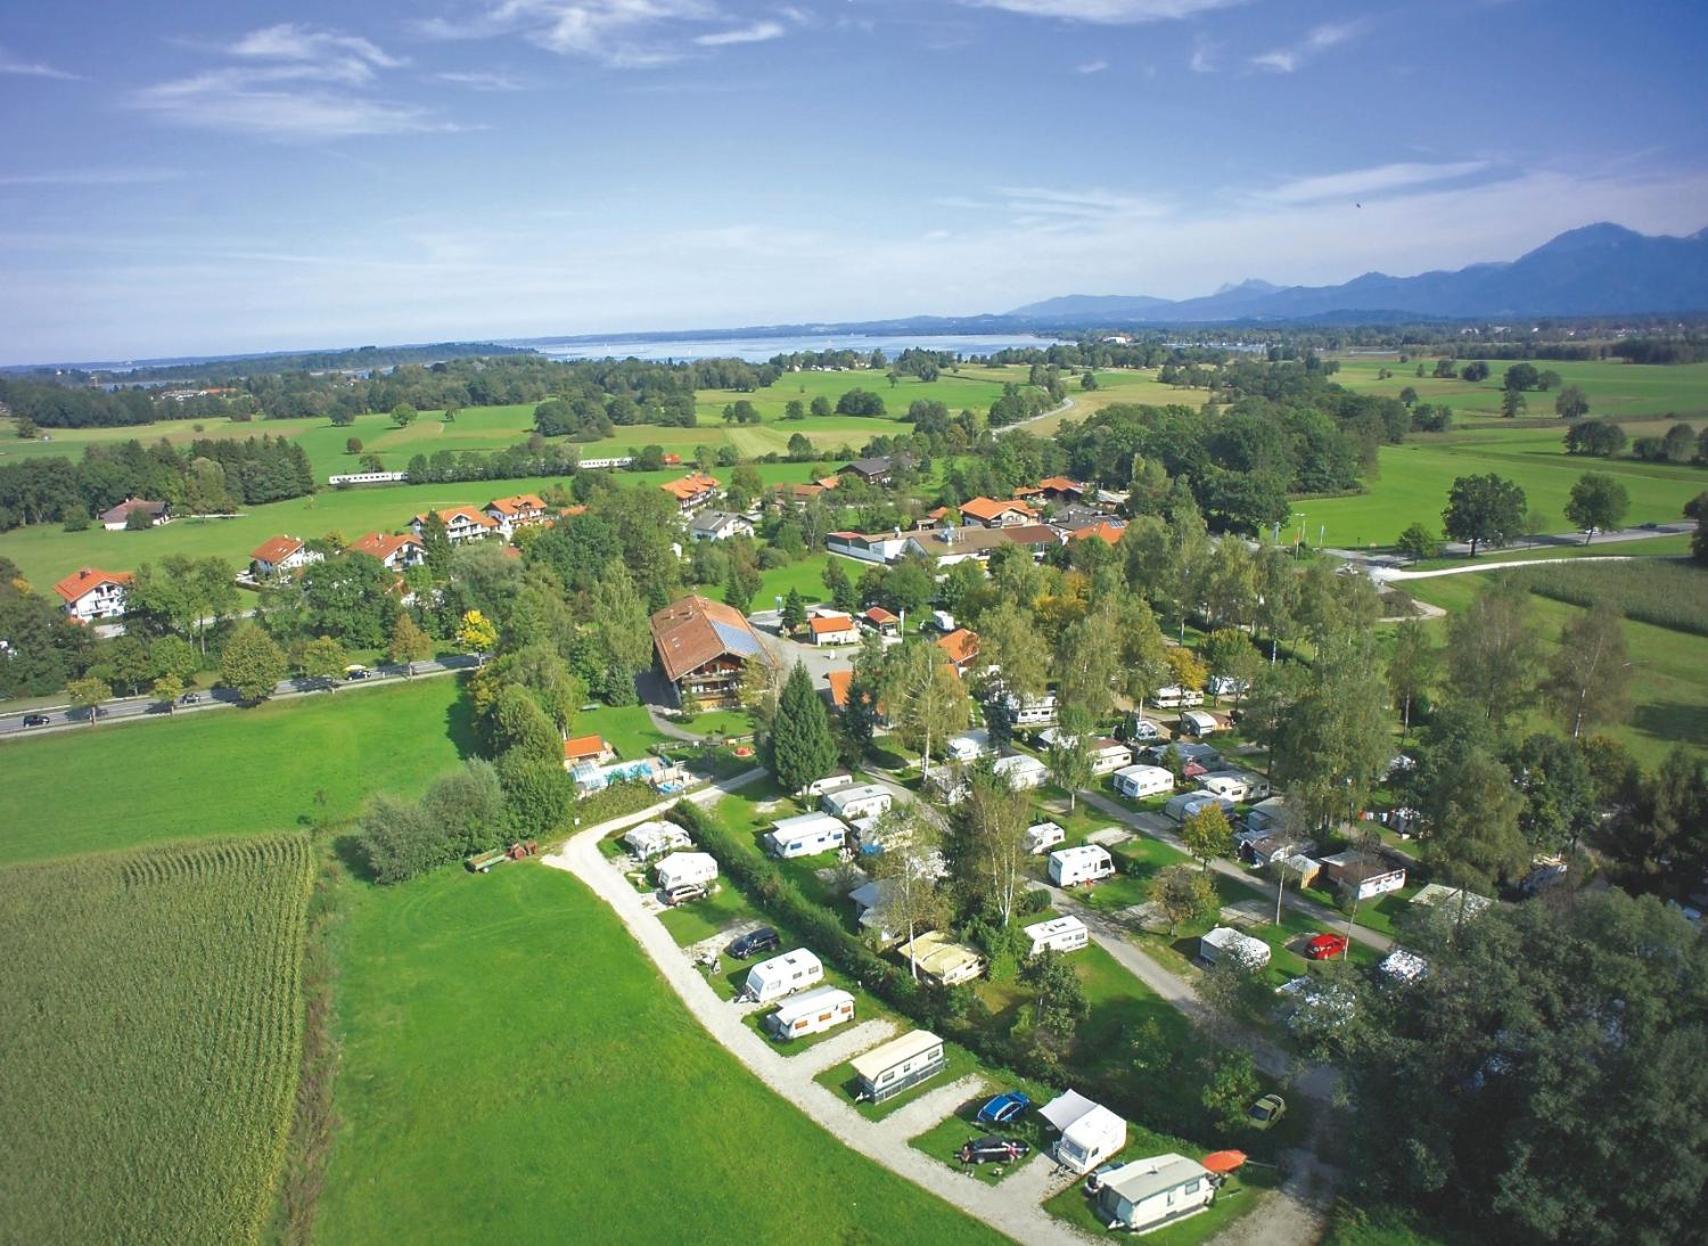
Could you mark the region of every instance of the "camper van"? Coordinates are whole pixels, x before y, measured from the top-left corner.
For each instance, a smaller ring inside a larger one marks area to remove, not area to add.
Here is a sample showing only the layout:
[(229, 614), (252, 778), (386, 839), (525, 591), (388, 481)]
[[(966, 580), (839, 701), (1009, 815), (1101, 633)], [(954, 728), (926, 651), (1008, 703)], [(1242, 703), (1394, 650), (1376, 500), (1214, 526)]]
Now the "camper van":
[(1197, 690), (1182, 688), (1176, 684), (1158, 689), (1151, 702), (1159, 708), (1174, 709), (1197, 706), (1203, 703), (1203, 693)]
[(841, 820), (825, 813), (811, 813), (779, 820), (771, 831), (764, 836), (767, 852), (779, 859), (789, 859), (815, 855), (844, 847), (848, 829)]
[(1198, 790), (1177, 795), (1166, 802), (1163, 809), (1164, 815), (1174, 821), (1183, 823), (1207, 805), (1214, 804), (1218, 805), (1227, 813), (1231, 813), (1237, 803), (1230, 798), (1205, 790)]
[(1211, 713), (1195, 710), (1183, 710), (1179, 716), (1177, 727), (1177, 734), (1198, 738), (1202, 738), (1213, 734), (1221, 728), (1218, 721)]
[(916, 1030), (881, 1045), (854, 1059), (851, 1063), (856, 1075), (858, 1099), (880, 1103), (917, 1085), (946, 1069), (944, 1040), (928, 1031)]
[(1068, 952), (1087, 947), (1089, 940), (1088, 930), (1078, 917), (1064, 916), (1025, 927), (1024, 932), (1031, 941), (1030, 955), (1037, 955), (1045, 951)]
[(743, 997), (762, 1004), (767, 1003), (823, 981), (823, 966), (817, 956), (805, 949), (797, 949), (755, 965), (748, 973), (744, 987)]
[(780, 1005), (776, 1011), (763, 1019), (763, 1027), (775, 1040), (784, 1041), (822, 1032), (853, 1020), (855, 1013), (855, 1000), (848, 991), (826, 986), (811, 990)]
[(1076, 847), (1056, 850), (1049, 854), (1049, 880), (1058, 886), (1065, 887), (1094, 882), (1113, 875), (1114, 871), (1113, 859), (1107, 850), (1097, 845), (1084, 845)]
[(1030, 855), (1039, 855), (1065, 841), (1066, 835), (1065, 829), (1053, 822), (1048, 821), (1028, 827), (1025, 836), (1025, 851)]
[(1110, 779), (1116, 792), (1131, 799), (1142, 799), (1174, 791), (1174, 780), (1172, 773), (1164, 767), (1149, 765), (1132, 765), (1116, 771)]
[(1257, 801), (1267, 798), (1271, 790), (1269, 781), (1261, 776), (1250, 772), (1234, 770), (1212, 772), (1198, 778), (1200, 788), (1237, 802)]
[(671, 853), (660, 860), (655, 868), (657, 881), (661, 890), (667, 892), (684, 885), (708, 885), (718, 877), (718, 868), (715, 858), (705, 853), (676, 851)]

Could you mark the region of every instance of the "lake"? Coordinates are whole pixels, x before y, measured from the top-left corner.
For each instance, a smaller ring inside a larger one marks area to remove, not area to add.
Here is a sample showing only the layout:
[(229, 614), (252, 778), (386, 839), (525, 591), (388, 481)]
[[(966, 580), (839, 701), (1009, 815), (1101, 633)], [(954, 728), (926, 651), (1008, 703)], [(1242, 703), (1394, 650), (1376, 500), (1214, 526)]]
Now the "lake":
[(677, 340), (644, 340), (617, 337), (597, 340), (557, 341), (537, 339), (508, 341), (498, 344), (530, 347), (550, 357), (562, 359), (638, 358), (648, 360), (688, 361), (709, 358), (738, 358), (761, 363), (776, 355), (831, 350), (847, 350), (866, 353), (879, 348), (892, 359), (909, 348), (955, 353), (964, 357), (986, 355), (1009, 348), (1045, 348), (1057, 339), (1032, 335), (873, 335), (827, 333), (818, 335), (772, 337), (756, 336), (709, 336)]

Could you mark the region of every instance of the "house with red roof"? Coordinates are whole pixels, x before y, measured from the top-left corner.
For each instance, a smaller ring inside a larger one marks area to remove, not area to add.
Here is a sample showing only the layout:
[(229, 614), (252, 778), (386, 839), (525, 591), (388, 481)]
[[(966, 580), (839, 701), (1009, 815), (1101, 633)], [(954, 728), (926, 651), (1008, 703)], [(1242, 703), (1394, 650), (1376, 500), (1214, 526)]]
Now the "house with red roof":
[(872, 606), (859, 616), (859, 621), (883, 638), (887, 639), (900, 637), (901, 621), (897, 615), (880, 606)]
[(1089, 490), (1090, 486), (1067, 477), (1058, 475), (1040, 479), (1036, 491), (1047, 499), (1053, 501), (1079, 502), (1084, 498)]
[(977, 526), (987, 528), (995, 528), (1033, 524), (1038, 520), (1038, 512), (1025, 502), (1017, 500), (1000, 501), (986, 497), (977, 497), (962, 503), (958, 508), (963, 526)]
[[(446, 528), (447, 535), (452, 545), (500, 534), (500, 527), (497, 521), (483, 511), (470, 506), (459, 506), (440, 510), (436, 512)], [(422, 537), (428, 516), (424, 513), (413, 517), (408, 526), (417, 537)]]
[(659, 488), (675, 499), (681, 512), (688, 515), (710, 502), (718, 490), (720, 482), (708, 474), (694, 472), (678, 479), (662, 483)]
[(615, 750), (597, 733), (567, 739), (563, 745), (563, 765), (566, 770), (573, 769), (576, 765), (586, 763), (597, 765), (613, 760), (615, 756)]
[(55, 586), (56, 593), (61, 597), (65, 611), (73, 620), (83, 623), (119, 618), (125, 613), (129, 589), (133, 578), (130, 572), (109, 572), (93, 568), (83, 568), (60, 580)]
[(413, 534), (393, 535), (370, 532), (348, 546), (350, 552), (363, 554), (376, 558), (389, 569), (398, 571), (425, 563), (426, 548), (420, 539)]
[(251, 552), (251, 571), (254, 579), (270, 579), (298, 570), (312, 563), (322, 561), (325, 556), (318, 551), (310, 550), (302, 539), (287, 535), (272, 537)]
[(959, 675), (964, 675), (976, 660), (979, 652), (979, 638), (977, 634), (965, 628), (959, 628), (939, 638), (935, 643)]
[(550, 522), (548, 506), (535, 494), (524, 494), (510, 497), (492, 499), (481, 511), (496, 524), (501, 535), (508, 540), (519, 528)]
[(813, 645), (820, 646), (859, 643), (858, 627), (853, 618), (844, 614), (816, 614), (807, 621)]
[(742, 685), (750, 665), (776, 666), (776, 661), (739, 609), (692, 594), (653, 614), (649, 620), (658, 666), (678, 697), (691, 696), (704, 707), (739, 706)]

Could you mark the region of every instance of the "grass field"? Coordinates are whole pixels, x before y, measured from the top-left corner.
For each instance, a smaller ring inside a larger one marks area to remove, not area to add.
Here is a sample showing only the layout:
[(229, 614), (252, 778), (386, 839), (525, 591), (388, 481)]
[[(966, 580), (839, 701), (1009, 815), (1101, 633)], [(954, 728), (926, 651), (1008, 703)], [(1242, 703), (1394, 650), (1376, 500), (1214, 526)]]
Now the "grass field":
[(207, 838), (288, 829), (302, 820), (338, 819), (354, 815), (367, 795), (380, 789), (414, 795), (472, 747), (472, 733), (456, 676), (439, 676), (377, 688), (313, 696), (246, 709), (181, 714), (170, 720), (98, 727), (0, 744), (0, 864), (132, 847), (154, 841)]
[[(1580, 385), (1589, 397), (1592, 415), (1708, 416), (1708, 364), (1670, 366), (1629, 364), (1619, 361), (1562, 362), (1530, 360), (1538, 370), (1559, 372), (1563, 383)], [(1417, 357), (1402, 365), (1395, 356), (1338, 356), (1342, 370), (1332, 379), (1353, 391), (1396, 397), (1408, 386), (1415, 388), (1421, 402), (1451, 405), (1457, 421), (1500, 418), (1502, 377), (1513, 361), (1489, 360), (1490, 377), (1479, 383), (1415, 376)], [(1531, 392), (1527, 396), (1527, 417), (1553, 416), (1556, 392)], [(1423, 359), (1426, 373), (1433, 371), (1434, 357)], [(1384, 367), (1395, 374), (1383, 381), (1377, 377)]]
[(281, 836), (0, 870), (0, 924), (7, 952), (1, 964), (0, 1095), (7, 1123), (0, 1133), (0, 1237), (19, 1243), (149, 1242), (208, 1243), (255, 1241), (270, 1210), (298, 1068), (302, 939), (314, 856), (305, 835)]
[(994, 1241), (982, 1227), (846, 1149), (761, 1085), (710, 1040), (662, 982), (616, 918), (574, 879), (528, 863), (476, 878), (452, 870), (387, 890), (355, 885), (349, 920), (339, 933), (342, 1060), (336, 1101), (341, 1118), (317, 1228), (323, 1241), (393, 1243), (401, 1226), (429, 1226), (436, 1242), (554, 1241), (584, 1237), (610, 1241), (795, 1243), (804, 1240), (853, 1243)]

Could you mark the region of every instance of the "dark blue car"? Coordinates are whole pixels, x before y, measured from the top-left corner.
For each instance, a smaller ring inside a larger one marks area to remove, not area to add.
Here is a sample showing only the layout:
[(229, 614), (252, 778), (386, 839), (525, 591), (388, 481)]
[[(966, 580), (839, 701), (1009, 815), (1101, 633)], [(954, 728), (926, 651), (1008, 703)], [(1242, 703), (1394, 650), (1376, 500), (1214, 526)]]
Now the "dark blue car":
[(981, 1107), (976, 1117), (979, 1123), (999, 1126), (1006, 1125), (1015, 1120), (1030, 1106), (1030, 1098), (1020, 1091), (1009, 1091), (994, 1097)]

